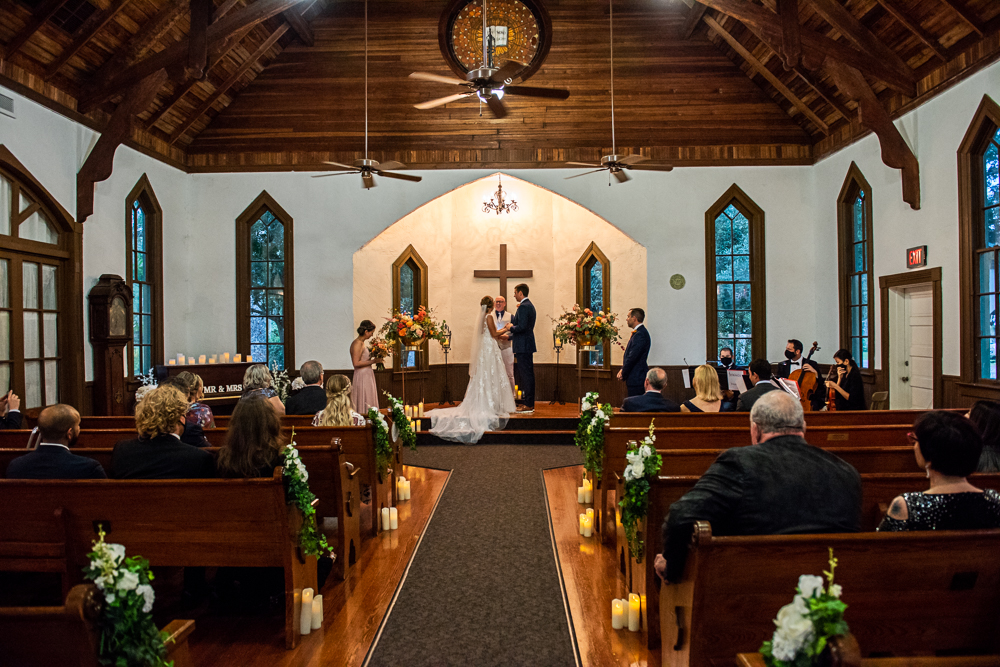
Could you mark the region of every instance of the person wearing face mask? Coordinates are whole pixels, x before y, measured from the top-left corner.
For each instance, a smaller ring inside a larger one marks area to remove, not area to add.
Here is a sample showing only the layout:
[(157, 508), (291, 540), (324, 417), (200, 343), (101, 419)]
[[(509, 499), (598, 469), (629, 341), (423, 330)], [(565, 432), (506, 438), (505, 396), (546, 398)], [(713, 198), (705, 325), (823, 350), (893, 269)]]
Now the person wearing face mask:
[(840, 349), (834, 355), (834, 360), (836, 364), (837, 380), (826, 380), (826, 390), (834, 389), (836, 411), (867, 410), (865, 399), (863, 382), (860, 371), (853, 359), (850, 351), (846, 349)]
[[(733, 370), (742, 370), (735, 363), (733, 350), (729, 347), (722, 347), (719, 352), (719, 365), (716, 369), (718, 375), (723, 397), (721, 410), (723, 412), (736, 410), (738, 402), (741, 392), (728, 389), (729, 385), (728, 371)], [(744, 372), (744, 381), (747, 382), (748, 378), (747, 373)]]
[(778, 365), (776, 377), (787, 379), (795, 371), (804, 369), (808, 372), (814, 373), (818, 379), (817, 390), (813, 392), (811, 406), (813, 410), (823, 410), (828, 393), (823, 390), (822, 378), (818, 364), (810, 359), (806, 359), (802, 354), (803, 348), (802, 342), (796, 339), (788, 339), (784, 354), (787, 359)]

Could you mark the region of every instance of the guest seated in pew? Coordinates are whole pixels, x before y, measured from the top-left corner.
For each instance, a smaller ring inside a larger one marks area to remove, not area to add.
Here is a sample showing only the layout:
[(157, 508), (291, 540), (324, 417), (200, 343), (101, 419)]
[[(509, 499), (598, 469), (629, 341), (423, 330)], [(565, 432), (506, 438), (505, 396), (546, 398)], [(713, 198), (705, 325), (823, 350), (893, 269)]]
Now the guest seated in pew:
[(273, 378), (266, 365), (260, 364), (255, 364), (248, 367), (245, 373), (243, 383), (243, 393), (241, 398), (246, 398), (255, 395), (260, 395), (267, 399), (279, 416), (286, 414), (284, 405), (273, 388)]
[(21, 428), (22, 416), (19, 410), (20, 400), (18, 396), (10, 389), (6, 395), (0, 398), (0, 429), (17, 429)]
[(977, 472), (986, 473), (993, 473), (1000, 472), (1000, 403), (981, 399), (974, 404), (967, 416), (979, 432), (983, 443), (983, 449), (977, 467)]
[(765, 358), (752, 361), (749, 367), (749, 376), (753, 386), (748, 391), (741, 394), (737, 403), (736, 412), (750, 412), (754, 404), (761, 396), (779, 388), (771, 381), (771, 364)]
[(96, 460), (71, 453), (70, 448), (76, 443), (80, 430), (80, 416), (77, 410), (71, 406), (63, 404), (55, 404), (42, 410), (38, 418), (37, 426), (42, 440), (35, 450), (14, 460), (8, 465), (6, 477), (10, 479), (105, 479), (107, 475), (102, 467)]
[(204, 383), (200, 376), (183, 370), (176, 377), (184, 377), (189, 387), (188, 399), (190, 406), (185, 420), (189, 423), (198, 425), (201, 429), (210, 429), (215, 428), (214, 415), (210, 406), (201, 402), (204, 398)]
[(231, 417), (224, 446), (218, 451), (217, 470), (219, 477), (234, 478), (253, 478), (273, 476), (274, 468), (282, 464), (282, 451), (284, 444), (281, 434), (281, 426), (280, 419), (264, 397), (257, 395), (238, 402)]
[(327, 380), (325, 393), (326, 399), (326, 404), (324, 408), (315, 414), (312, 426), (365, 426), (367, 422), (366, 418), (352, 409), (352, 383), (346, 376), (338, 374), (332, 376)]
[(684, 402), (680, 407), (680, 412), (707, 412), (711, 413), (723, 411), (723, 397), (716, 369), (704, 363), (696, 369), (692, 384), (696, 394), (695, 398)]
[(188, 411), (185, 415), (185, 422), (184, 429), (180, 436), (181, 442), (197, 447), (207, 447), (211, 445), (204, 434), (203, 428), (199, 421), (193, 421), (188, 418), (190, 407), (197, 393), (197, 388), (194, 374), (185, 371), (163, 381), (159, 386), (172, 386), (176, 388), (184, 395), (189, 406)]
[(110, 476), (117, 479), (169, 479), (210, 478), (215, 476), (215, 461), (210, 452), (181, 442), (180, 437), (184, 430), (188, 403), (184, 394), (176, 386), (164, 385), (149, 391), (136, 408), (136, 423), (139, 439), (116, 443), (112, 453)]
[(986, 529), (1000, 527), (1000, 493), (991, 489), (984, 491), (970, 484), (966, 478), (976, 470), (982, 449), (982, 440), (970, 421), (957, 414), (933, 410), (921, 416), (914, 425), (914, 432), (907, 435), (913, 444), (917, 465), (925, 469), (930, 480), (930, 488), (924, 492), (905, 493), (894, 499), (885, 517), (876, 530), (882, 531)]
[(679, 405), (662, 396), (662, 391), (666, 385), (666, 372), (660, 368), (651, 368), (646, 374), (644, 384), (644, 393), (638, 396), (632, 396), (625, 399), (622, 408), (623, 412), (679, 412)]
[(829, 452), (808, 444), (804, 438), (806, 426), (801, 404), (789, 394), (779, 391), (765, 394), (757, 400), (750, 414), (751, 447), (734, 447), (723, 452), (689, 492), (671, 506), (663, 527), (663, 553), (656, 556), (654, 567), (663, 581), (678, 582), (682, 576), (693, 525), (698, 521), (710, 521), (713, 533), (720, 536), (857, 532), (860, 528), (861, 500), (861, 477), (852, 466)]
[(324, 369), (318, 361), (307, 361), (301, 366), (299, 379), (305, 384), (299, 391), (287, 399), (286, 414), (291, 415), (304, 415), (315, 414), (324, 409), (327, 401), (326, 393), (323, 386), (324, 376)]
[(834, 391), (836, 411), (867, 410), (865, 399), (863, 380), (860, 371), (849, 350), (840, 348), (834, 355), (838, 379), (825, 381), (826, 389)]

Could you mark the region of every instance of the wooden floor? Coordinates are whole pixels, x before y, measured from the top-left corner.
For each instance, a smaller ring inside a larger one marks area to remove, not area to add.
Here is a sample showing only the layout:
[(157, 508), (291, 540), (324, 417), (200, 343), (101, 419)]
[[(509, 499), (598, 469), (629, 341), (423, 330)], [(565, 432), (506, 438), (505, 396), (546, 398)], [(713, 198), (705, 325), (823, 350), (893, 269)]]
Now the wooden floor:
[(559, 560), (581, 656), (585, 666), (600, 667), (615, 665), (644, 667), (660, 665), (660, 652), (646, 649), (646, 631), (634, 633), (624, 630), (616, 631), (611, 628), (611, 599), (628, 597), (625, 578), (621, 575), (612, 550), (602, 545), (598, 537), (585, 538), (579, 535), (578, 518), (587, 506), (577, 504), (577, 490), (584, 472), (582, 465), (543, 471)]

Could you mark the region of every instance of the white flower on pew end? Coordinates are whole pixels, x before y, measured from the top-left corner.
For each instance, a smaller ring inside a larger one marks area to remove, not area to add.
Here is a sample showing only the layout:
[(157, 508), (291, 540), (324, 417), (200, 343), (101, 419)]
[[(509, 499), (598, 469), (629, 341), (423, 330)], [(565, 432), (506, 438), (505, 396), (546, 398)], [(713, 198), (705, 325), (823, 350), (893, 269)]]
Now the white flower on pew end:
[(586, 412), (591, 410), (592, 406), (587, 400), (584, 400), (581, 406), (583, 412)]
[(144, 584), (139, 586), (135, 589), (137, 593), (143, 596), (144, 600), (143, 612), (148, 613), (152, 611), (153, 604), (155, 600), (155, 594), (153, 589), (150, 585)]
[(818, 593), (822, 593), (824, 588), (823, 578), (819, 576), (805, 574), (800, 576), (798, 583), (798, 589), (802, 597), (807, 599), (813, 597)]
[(842, 589), (841, 585), (837, 584), (832, 584), (829, 588), (828, 594), (835, 598), (839, 599), (842, 593)]
[(127, 570), (122, 573), (117, 585), (117, 589), (123, 591), (128, 591), (136, 589), (139, 584), (139, 579), (138, 574)]
[(812, 620), (807, 616), (809, 609), (804, 597), (796, 595), (792, 603), (781, 608), (774, 622), (777, 628), (773, 636), (772, 647), (774, 657), (778, 660), (789, 662), (794, 661), (798, 653), (805, 644), (811, 641), (814, 629)]
[(643, 444), (639, 449), (639, 454), (643, 459), (647, 458), (652, 455), (652, 451), (649, 445)]

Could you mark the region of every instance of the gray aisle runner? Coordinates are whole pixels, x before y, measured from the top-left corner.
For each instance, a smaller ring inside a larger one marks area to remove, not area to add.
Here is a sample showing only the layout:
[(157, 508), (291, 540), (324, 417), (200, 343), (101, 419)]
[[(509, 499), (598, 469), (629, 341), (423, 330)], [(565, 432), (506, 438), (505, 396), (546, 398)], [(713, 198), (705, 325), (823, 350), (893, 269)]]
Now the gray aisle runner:
[(550, 536), (541, 473), (541, 469), (582, 463), (581, 453), (573, 446), (529, 446), (487, 445), (479, 446), (436, 446), (406, 453), (406, 464), (454, 470), (371, 656), (370, 666), (468, 665), (575, 665), (575, 660)]

